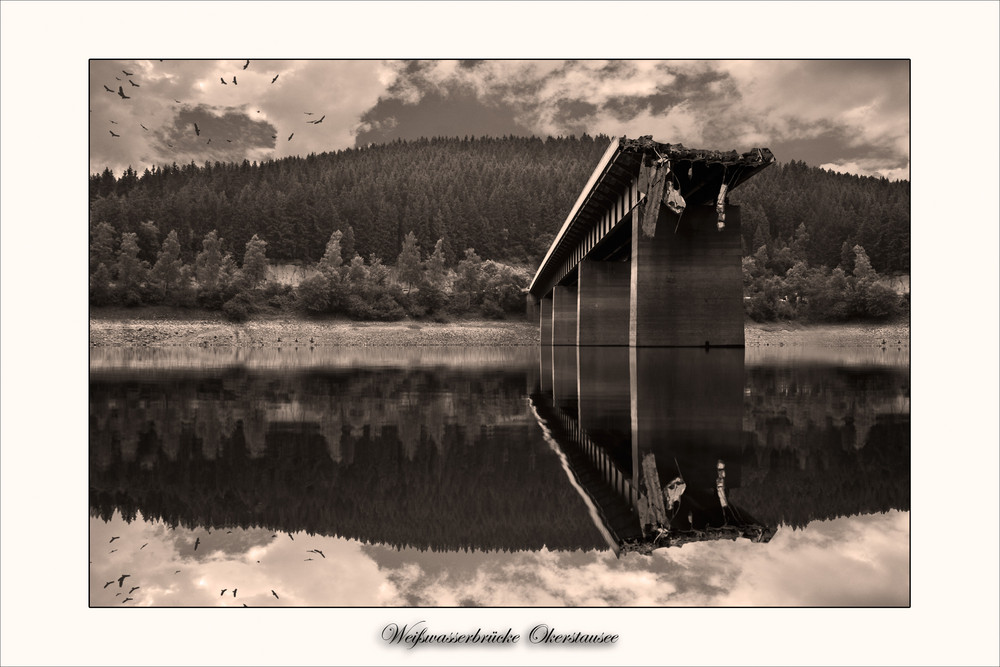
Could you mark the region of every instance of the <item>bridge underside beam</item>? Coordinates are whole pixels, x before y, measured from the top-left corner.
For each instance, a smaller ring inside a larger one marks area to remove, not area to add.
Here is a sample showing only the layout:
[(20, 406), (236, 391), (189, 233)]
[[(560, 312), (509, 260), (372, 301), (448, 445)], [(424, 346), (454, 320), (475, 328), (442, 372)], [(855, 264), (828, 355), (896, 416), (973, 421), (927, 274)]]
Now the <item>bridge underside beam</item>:
[(727, 207), (725, 227), (720, 231), (717, 227), (718, 216), (714, 206), (692, 206), (685, 210), (679, 224), (677, 215), (662, 207), (653, 236), (647, 236), (642, 225), (633, 224), (629, 308), (629, 345), (635, 347), (658, 346), (744, 346), (740, 217), (738, 206)]

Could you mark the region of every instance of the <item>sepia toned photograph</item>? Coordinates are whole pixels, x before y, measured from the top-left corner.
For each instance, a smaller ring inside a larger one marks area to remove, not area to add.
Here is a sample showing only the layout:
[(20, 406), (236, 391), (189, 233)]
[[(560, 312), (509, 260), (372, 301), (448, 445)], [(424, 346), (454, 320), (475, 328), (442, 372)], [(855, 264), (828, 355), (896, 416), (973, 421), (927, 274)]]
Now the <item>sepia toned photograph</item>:
[(231, 60), (99, 59), (89, 60), (89, 605), (93, 607), (907, 607), (910, 603), (910, 64), (909, 60), (264, 60), (251, 57)]
[(610, 665), (997, 665), (1000, 501), (1000, 312), (1000, 211), (995, 193), (1000, 174), (1000, 4), (986, 3), (399, 2), (0, 3), (0, 637), (0, 665)]

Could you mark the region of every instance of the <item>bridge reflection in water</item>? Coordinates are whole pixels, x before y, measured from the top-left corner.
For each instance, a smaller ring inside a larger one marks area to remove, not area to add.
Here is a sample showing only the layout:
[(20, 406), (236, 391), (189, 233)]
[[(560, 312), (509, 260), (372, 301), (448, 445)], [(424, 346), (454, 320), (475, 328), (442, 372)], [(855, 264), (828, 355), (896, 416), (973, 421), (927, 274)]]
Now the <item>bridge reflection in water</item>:
[(592, 512), (591, 516), (614, 552), (648, 552), (656, 548), (705, 540), (746, 538), (756, 542), (769, 542), (775, 531), (729, 500), (729, 490), (740, 487), (743, 437), (744, 387), (744, 348), (652, 348), (540, 346), (540, 381), (531, 396), (532, 407), (551, 445), (559, 451), (568, 477)]

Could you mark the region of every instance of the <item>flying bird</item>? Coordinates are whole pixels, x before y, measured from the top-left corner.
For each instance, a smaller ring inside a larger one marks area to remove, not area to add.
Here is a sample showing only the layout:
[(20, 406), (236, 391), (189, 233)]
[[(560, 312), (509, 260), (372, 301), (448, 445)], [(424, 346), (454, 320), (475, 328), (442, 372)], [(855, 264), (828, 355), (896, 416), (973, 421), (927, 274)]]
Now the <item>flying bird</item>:
[(122, 602), (122, 604), (123, 604), (134, 599), (135, 598), (130, 597), (126, 597)]
[[(290, 141), (294, 135), (294, 132), (290, 134), (287, 140)], [(291, 538), (291, 535), (288, 536)], [(295, 539), (293, 538), (292, 538), (293, 540)]]
[[(113, 553), (117, 551), (119, 549), (113, 549), (109, 551), (109, 553)], [(118, 136), (120, 135), (116, 135), (114, 136)]]
[[(231, 530), (229, 530), (225, 532), (227, 533), (225, 534), (230, 534), (234, 531)], [(232, 141), (230, 140), (226, 139), (228, 140), (226, 141)]]
[(200, 136), (200, 130), (197, 124), (198, 123), (194, 123), (194, 127), (196, 134), (196, 136)]
[(148, 131), (148, 128), (147, 128), (143, 125), (140, 123), (140, 128), (141, 126), (143, 130)]
[[(228, 139), (226, 139), (227, 144), (228, 143), (232, 143), (232, 140)], [(227, 531), (227, 535), (228, 534), (232, 533), (232, 531)]]
[(220, 80), (223, 85), (228, 85), (227, 83), (223, 77), (220, 77)]
[(233, 593), (233, 597), (235, 598), (237, 594), (237, 589), (234, 588), (232, 592)]
[(103, 588), (105, 589), (110, 585), (114, 583), (114, 580), (111, 580), (105, 584)]
[(123, 594), (120, 592), (119, 592), (115, 594), (115, 597), (117, 597)]
[(228, 589), (222, 589), (220, 593), (220, 596), (224, 595), (225, 593)]
[(131, 73), (124, 70), (121, 72), (127, 76), (131, 76), (135, 73)]
[(206, 145), (210, 144), (212, 139), (210, 138), (209, 138), (206, 143)]
[(120, 137), (120, 135), (113, 132), (114, 131), (109, 130), (109, 131), (113, 138), (114, 137)]
[(194, 547), (194, 550), (198, 550), (197, 549), (200, 543), (200, 538), (199, 536), (196, 540)]
[(246, 62), (243, 67), (243, 70), (246, 70), (248, 67), (250, 63), (250, 60), (246, 60)]
[(277, 80), (280, 75), (281, 74), (278, 74), (272, 79), (271, 84), (272, 84)]
[(312, 112), (302, 112), (306, 115), (314, 115), (314, 113)]
[(244, 603), (243, 602), (243, 607), (245, 608), (248, 606)]
[[(111, 120), (109, 121), (113, 124), (118, 124), (117, 121)], [(113, 539), (119, 539), (115, 537), (113, 537), (111, 541), (115, 540)]]
[(176, 575), (176, 574), (181, 572), (181, 570), (176, 570), (174, 574)]
[(128, 593), (128, 595), (131, 595), (134, 591), (139, 589), (141, 587), (139, 586), (134, 586), (136, 587), (132, 587)]
[(122, 79), (119, 77), (116, 76), (114, 77), (117, 81), (121, 81)]
[(171, 148), (175, 147), (172, 145), (174, 144), (167, 143), (167, 146)]
[[(277, 139), (277, 135), (271, 135), (272, 137), (272, 139)], [(274, 535), (273, 537), (275, 537)]]
[(271, 591), (273, 596), (277, 599), (281, 599), (279, 597), (273, 589)]
[(140, 551), (141, 550), (147, 546), (148, 546), (148, 543), (145, 543), (140, 547)]
[(233, 80), (233, 84), (238, 86), (236, 76), (234, 74)]
[(130, 79), (128, 79), (129, 83), (133, 86), (136, 87), (140, 87), (140, 85), (135, 83)]
[(125, 95), (121, 86), (119, 86), (118, 91), (119, 96), (123, 99), (131, 99), (130, 97)]
[(124, 587), (123, 586), (124, 579), (131, 576), (131, 575), (127, 574), (123, 574), (117, 579), (120, 588)]
[[(114, 540), (119, 539), (120, 539), (120, 536), (114, 536), (109, 540), (109, 544), (113, 542)], [(114, 122), (116, 121), (112, 121), (110, 122)]]
[(312, 558), (307, 558), (303, 560), (305, 561), (304, 562), (315, 560)]
[(325, 118), (325, 115), (320, 118), (320, 119), (313, 121), (307, 121), (315, 124), (317, 124), (322, 123)]
[(313, 552), (318, 554), (325, 559), (325, 554), (321, 551), (317, 549), (314, 549)]
[(183, 103), (179, 100), (175, 99), (175, 101), (174, 99), (175, 103)]
[(104, 89), (108, 92), (114, 93), (115, 91), (105, 85), (103, 85)]

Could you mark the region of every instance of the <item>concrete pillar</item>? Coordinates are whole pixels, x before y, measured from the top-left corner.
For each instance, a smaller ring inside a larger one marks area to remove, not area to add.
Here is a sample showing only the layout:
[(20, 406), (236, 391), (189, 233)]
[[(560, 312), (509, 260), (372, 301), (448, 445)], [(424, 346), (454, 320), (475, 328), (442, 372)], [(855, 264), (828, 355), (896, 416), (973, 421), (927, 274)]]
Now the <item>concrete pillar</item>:
[(552, 372), (553, 404), (565, 414), (574, 418), (578, 418), (578, 376), (576, 346), (552, 346)]
[(639, 224), (633, 223), (630, 295), (629, 344), (633, 346), (744, 346), (740, 222), (739, 207), (727, 206), (725, 228), (720, 233), (716, 226), (717, 217), (714, 206), (695, 206), (685, 211), (678, 228), (676, 216), (663, 206), (653, 238), (645, 236)]
[(640, 464), (646, 454), (654, 453), (661, 484), (666, 484), (679, 473), (683, 475), (691, 493), (719, 505), (713, 498), (718, 460), (726, 462), (726, 488), (739, 487), (742, 455), (744, 384), (744, 349), (705, 349), (631, 348), (630, 352), (631, 386), (631, 407), (634, 465)]
[(544, 297), (540, 300), (539, 314), (540, 328), (540, 345), (545, 346), (551, 345), (552, 341), (552, 312), (553, 300), (551, 294)]
[(631, 474), (630, 370), (628, 347), (607, 347), (581, 346), (577, 348), (579, 373), (578, 384), (580, 425), (586, 434), (601, 446), (627, 474)]
[(552, 356), (553, 347), (548, 344), (541, 344), (539, 347), (540, 359), (539, 384), (541, 392), (547, 396), (551, 396), (552, 389), (553, 369), (553, 354)]
[(607, 262), (585, 259), (578, 265), (578, 322), (577, 345), (586, 345), (629, 346), (629, 316), (631, 268), (629, 262)]
[(528, 322), (538, 322), (540, 317), (540, 308), (539, 299), (529, 293), (526, 296), (526, 318)]
[(551, 344), (556, 345), (576, 345), (577, 313), (577, 285), (557, 285), (553, 288), (552, 309), (552, 335)]

